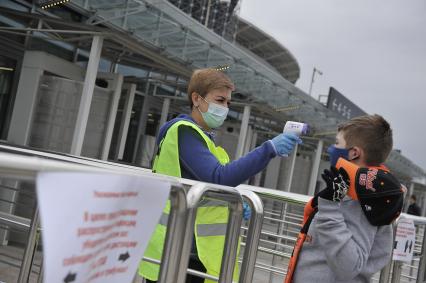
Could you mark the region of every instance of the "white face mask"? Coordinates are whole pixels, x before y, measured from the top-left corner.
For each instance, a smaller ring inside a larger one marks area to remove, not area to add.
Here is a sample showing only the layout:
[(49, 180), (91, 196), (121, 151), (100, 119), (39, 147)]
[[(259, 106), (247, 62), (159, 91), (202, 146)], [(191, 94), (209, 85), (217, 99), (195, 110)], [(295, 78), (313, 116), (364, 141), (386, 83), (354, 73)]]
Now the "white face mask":
[(208, 108), (207, 112), (204, 112), (200, 111), (198, 107), (197, 107), (203, 118), (205, 122), (209, 128), (217, 128), (221, 126), (226, 118), (229, 111), (229, 108), (219, 105), (215, 103), (210, 103), (206, 101), (203, 97), (199, 96), (207, 103), (208, 103)]

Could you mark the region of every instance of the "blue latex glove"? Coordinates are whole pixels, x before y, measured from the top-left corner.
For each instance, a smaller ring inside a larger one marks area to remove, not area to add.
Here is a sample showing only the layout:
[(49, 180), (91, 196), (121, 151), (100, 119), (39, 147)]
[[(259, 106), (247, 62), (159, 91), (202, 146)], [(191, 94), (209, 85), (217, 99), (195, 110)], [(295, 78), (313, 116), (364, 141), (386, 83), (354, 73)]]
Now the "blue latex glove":
[(287, 156), (291, 153), (294, 148), (296, 144), (301, 144), (302, 140), (296, 135), (292, 133), (283, 133), (273, 138), (271, 141), (278, 156)]
[(251, 216), (251, 209), (248, 203), (244, 201), (243, 202), (243, 219), (245, 220), (249, 220)]

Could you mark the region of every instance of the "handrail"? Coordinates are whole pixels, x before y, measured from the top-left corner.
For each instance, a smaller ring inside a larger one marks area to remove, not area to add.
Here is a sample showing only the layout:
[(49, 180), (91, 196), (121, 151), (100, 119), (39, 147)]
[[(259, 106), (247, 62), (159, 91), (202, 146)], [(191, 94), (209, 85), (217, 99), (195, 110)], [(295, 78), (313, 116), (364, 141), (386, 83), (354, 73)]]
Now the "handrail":
[(104, 160), (96, 159), (91, 158), (83, 156), (77, 156), (64, 153), (54, 152), (42, 150), (37, 150), (21, 146), (17, 146), (5, 144), (0, 142), (0, 152), (2, 151), (6, 153), (17, 154), (23, 155), (40, 157), (54, 160), (58, 161), (62, 161), (97, 167), (108, 168), (132, 170), (151, 172), (151, 170), (143, 168), (120, 163), (116, 163)]
[(304, 205), (305, 204), (313, 197), (296, 193), (287, 192), (276, 190), (258, 187), (249, 185), (245, 185), (245, 189), (248, 189), (254, 192), (261, 197), (270, 198), (278, 201), (282, 201), (294, 204)]
[(409, 214), (403, 213), (401, 213), (401, 214), (397, 220), (398, 222), (401, 219), (409, 219), (413, 220), (414, 224), (417, 225), (426, 225), (426, 217), (423, 217)]
[(28, 231), (30, 227), (31, 221), (31, 219), (26, 218), (14, 215), (0, 211), (0, 223), (4, 224), (4, 225), (16, 228), (22, 230)]
[[(87, 160), (83, 158), (74, 158), (71, 156), (62, 156), (51, 153), (43, 152), (27, 149), (14, 149), (10, 147), (6, 150), (17, 152), (24, 151), (26, 155), (33, 155), (31, 156), (21, 156), (9, 153), (0, 153), (0, 175), (13, 176), (20, 179), (30, 180), (34, 178), (38, 169), (40, 171), (56, 171), (109, 172), (141, 175), (141, 174), (162, 179), (166, 179), (177, 184), (182, 184), (188, 187), (199, 185), (196, 181), (172, 177), (159, 174), (153, 174), (145, 169), (131, 166), (120, 166), (120, 168), (115, 168), (114, 164), (103, 161), (98, 163), (96, 160)], [(228, 224), (227, 234), (224, 255), (227, 254), (222, 264), (221, 275), (219, 282), (227, 282), (230, 277), (232, 281), (233, 267), (235, 263), (239, 231), (236, 227), (241, 226), (241, 217), (242, 213), (238, 203), (241, 203), (241, 195), (232, 188), (218, 185), (208, 184), (209, 188), (204, 196), (223, 200), (229, 202), (229, 194), (234, 194), (234, 199), (230, 204), (230, 220)], [(169, 215), (169, 220), (165, 244), (163, 256), (160, 269), (160, 282), (176, 282), (177, 274), (180, 270), (174, 267), (180, 265), (178, 261), (184, 257), (180, 256), (184, 247), (184, 235), (186, 232), (186, 226), (190, 226), (190, 221), (183, 225), (183, 219), (189, 219), (186, 209), (182, 209), (175, 212), (171, 211)], [(254, 212), (254, 219), (248, 233), (257, 237), (251, 230), (260, 225), (263, 214), (263, 206), (261, 200), (254, 193), (246, 192), (244, 197), (252, 207)], [(182, 203), (183, 197), (179, 190), (175, 202)], [(168, 246), (180, 246), (172, 251)], [(235, 257), (230, 257), (228, 253), (235, 253)], [(199, 203), (194, 203), (192, 209), (196, 208)], [(0, 145), (0, 150), (5, 149), (5, 145)], [(174, 213), (181, 216), (175, 217)], [(256, 212), (260, 213), (256, 217)], [(42, 156), (42, 158), (33, 156)]]

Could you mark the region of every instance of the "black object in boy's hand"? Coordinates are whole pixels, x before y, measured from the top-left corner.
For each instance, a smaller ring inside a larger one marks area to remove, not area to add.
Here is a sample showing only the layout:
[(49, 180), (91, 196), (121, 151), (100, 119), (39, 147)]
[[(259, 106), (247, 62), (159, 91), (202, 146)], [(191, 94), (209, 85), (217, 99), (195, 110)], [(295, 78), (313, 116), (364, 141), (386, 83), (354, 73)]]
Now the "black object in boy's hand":
[(346, 171), (342, 168), (337, 169), (337, 168), (331, 165), (330, 170), (325, 169), (321, 176), (324, 181), (325, 181), (327, 185), (325, 189), (319, 193), (319, 197), (332, 201), (339, 202), (345, 197), (347, 192), (349, 188), (350, 180), (349, 182), (349, 177)]

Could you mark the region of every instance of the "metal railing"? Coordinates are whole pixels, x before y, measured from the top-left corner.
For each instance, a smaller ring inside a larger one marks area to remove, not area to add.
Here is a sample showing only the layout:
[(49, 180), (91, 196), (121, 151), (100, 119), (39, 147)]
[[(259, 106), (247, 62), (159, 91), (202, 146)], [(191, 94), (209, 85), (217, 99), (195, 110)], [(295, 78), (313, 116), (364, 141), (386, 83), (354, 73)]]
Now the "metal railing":
[[(221, 200), (228, 203), (230, 211), (225, 240), (224, 257), (219, 278), (210, 278), (220, 282), (228, 282), (232, 281), (233, 270), (238, 246), (239, 228), (241, 224), (242, 212), (242, 194), (253, 209), (253, 217), (258, 221), (252, 221), (249, 231), (252, 236), (252, 229), (260, 230), (263, 207), (261, 201), (255, 194), (248, 192), (239, 193), (236, 189), (223, 186), (208, 184), (151, 173), (148, 170), (130, 166), (116, 166), (112, 163), (80, 158), (76, 158), (76, 165), (71, 156), (65, 156), (66, 162), (60, 161), (63, 156), (50, 153), (42, 153), (25, 149), (26, 153), (43, 157), (25, 156), (7, 153), (0, 153), (0, 175), (21, 180), (34, 180), (37, 173), (41, 171), (106, 172), (135, 175), (143, 175), (169, 181), (173, 184), (170, 196), (171, 206), (168, 223), (163, 257), (161, 261), (159, 282), (184, 282), (186, 274), (195, 220), (195, 210), (204, 197)], [(37, 207), (28, 227), (29, 220), (22, 218), (17, 221), (15, 215), (3, 213), (0, 223), (10, 226), (15, 225), (22, 227), (29, 228), (29, 234), (21, 267), (18, 282), (27, 282), (28, 280), (35, 250), (39, 219)], [(242, 280), (254, 272), (254, 262), (244, 260), (244, 275)], [(205, 274), (197, 274), (207, 278), (212, 276)], [(196, 274), (196, 271), (189, 271)], [(12, 148), (8, 148), (9, 153)]]
[[(14, 149), (9, 146), (6, 151), (19, 154), (22, 150), (26, 156), (0, 153), (0, 175), (21, 180), (33, 180), (38, 171), (65, 171), (110, 172), (134, 175), (143, 175), (170, 181), (173, 185), (171, 196), (172, 208), (169, 217), (164, 251), (162, 260), (143, 259), (160, 265), (160, 275), (159, 282), (185, 282), (186, 273), (221, 282), (232, 282), (232, 278), (240, 233), (242, 238), (239, 262), (241, 263), (239, 282), (281, 282), (286, 273), (287, 266), (303, 217), (303, 207), (310, 198), (309, 196), (245, 185), (233, 188), (155, 174), (146, 169), (103, 161), (24, 149)], [(189, 253), (193, 237), (195, 214), (201, 200), (206, 197), (228, 202), (230, 210), (223, 261), (219, 278), (188, 268)], [(425, 256), (425, 230), (426, 217), (416, 217), (415, 222), (417, 229), (415, 250), (416, 254), (411, 264), (402, 264), (393, 261), (372, 279), (377, 282), (415, 282), (425, 278), (426, 261)], [(29, 232), (25, 253), (20, 271), (20, 282), (25, 282), (29, 275), (35, 250), (35, 244), (38, 233), (38, 214), (36, 209), (32, 220), (0, 211), (0, 224)], [(253, 211), (250, 221), (241, 223), (242, 199), (249, 203)]]

